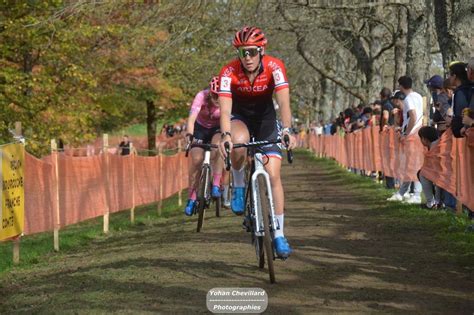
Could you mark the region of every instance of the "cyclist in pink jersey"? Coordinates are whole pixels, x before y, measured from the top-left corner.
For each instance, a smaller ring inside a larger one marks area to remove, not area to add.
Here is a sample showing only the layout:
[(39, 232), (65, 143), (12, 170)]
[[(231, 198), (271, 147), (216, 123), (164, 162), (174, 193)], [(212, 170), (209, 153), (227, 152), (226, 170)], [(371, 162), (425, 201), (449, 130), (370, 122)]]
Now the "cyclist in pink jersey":
[[(186, 136), (188, 142), (194, 141), (197, 142), (219, 144), (220, 109), (217, 101), (218, 95), (218, 77), (213, 77), (208, 88), (199, 92), (195, 97), (191, 106), (189, 117), (187, 123), (187, 128), (188, 132)], [(185, 214), (189, 216), (193, 215), (193, 209), (195, 205), (197, 195), (196, 188), (200, 176), (199, 172), (204, 156), (202, 148), (195, 147), (190, 150), (191, 161), (189, 167), (189, 198), (185, 210)], [(223, 167), (223, 160), (218, 155), (216, 151), (211, 152), (211, 163), (213, 178), (213, 183), (211, 192), (212, 196), (218, 198), (221, 196), (220, 187), (220, 183)]]
[[(237, 49), (238, 57), (226, 65), (221, 69), (220, 76), (219, 102), (221, 110), (221, 136), (220, 149), (222, 156), (226, 155), (224, 145), (227, 141), (230, 145), (232, 165), (233, 185), (231, 208), (234, 213), (240, 215), (244, 213), (245, 198), (244, 163), (246, 159), (246, 149), (240, 148), (232, 151), (232, 143), (243, 143), (248, 142), (251, 134), (257, 141), (272, 140), (288, 134), (290, 141), (289, 149), (295, 146), (296, 140), (292, 134), (289, 86), (284, 65), (281, 60), (264, 54), (267, 39), (262, 31), (255, 27), (245, 27), (236, 33), (232, 45)], [(262, 148), (268, 158), (264, 163), (270, 178), (275, 206), (275, 214), (281, 228), (275, 232), (275, 248), (278, 256), (284, 258), (288, 257), (292, 251), (283, 233), (284, 223), (284, 193), (280, 175), (281, 163), (281, 145), (267, 145)], [(280, 108), (281, 120), (281, 126), (277, 118), (273, 98), (273, 94)]]

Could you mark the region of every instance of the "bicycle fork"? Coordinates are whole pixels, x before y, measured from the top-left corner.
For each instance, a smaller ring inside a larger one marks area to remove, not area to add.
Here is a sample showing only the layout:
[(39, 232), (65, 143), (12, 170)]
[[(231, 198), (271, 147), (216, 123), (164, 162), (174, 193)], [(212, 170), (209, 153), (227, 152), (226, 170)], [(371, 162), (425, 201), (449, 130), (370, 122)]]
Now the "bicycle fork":
[[(207, 181), (204, 185), (204, 194), (203, 196), (206, 201), (210, 199), (210, 191), (211, 187), (210, 182), (212, 179), (210, 178), (211, 172), (211, 163), (210, 165), (211, 151), (209, 150), (205, 150), (204, 154), (204, 158), (202, 172), (205, 172), (207, 167), (209, 171), (207, 175), (208, 176)], [(206, 174), (202, 174), (200, 175), (205, 177), (206, 177)]]
[[(265, 171), (264, 166), (262, 162), (262, 153), (256, 153), (254, 159), (255, 166), (255, 170), (252, 176), (251, 181), (251, 185), (253, 200), (252, 200), (255, 211), (252, 215), (254, 216), (254, 232), (256, 236), (263, 236), (264, 232), (263, 220), (262, 211), (261, 198), (267, 198), (270, 206), (269, 212), (270, 214), (270, 231), (275, 231), (281, 228), (275, 217), (273, 198), (270, 180), (268, 173)], [(266, 185), (266, 196), (260, 196), (260, 189), (258, 180), (259, 176), (262, 176), (264, 180), (264, 184)]]

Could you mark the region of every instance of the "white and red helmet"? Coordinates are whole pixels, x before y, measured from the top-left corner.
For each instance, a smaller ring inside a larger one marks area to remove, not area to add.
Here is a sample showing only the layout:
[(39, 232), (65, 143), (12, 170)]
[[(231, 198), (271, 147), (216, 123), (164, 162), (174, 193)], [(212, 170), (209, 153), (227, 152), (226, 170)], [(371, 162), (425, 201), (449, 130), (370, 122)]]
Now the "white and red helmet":
[(237, 48), (244, 46), (252, 46), (265, 47), (267, 43), (267, 40), (262, 30), (256, 27), (249, 27), (245, 26), (240, 31), (236, 32), (233, 42), (233, 46)]

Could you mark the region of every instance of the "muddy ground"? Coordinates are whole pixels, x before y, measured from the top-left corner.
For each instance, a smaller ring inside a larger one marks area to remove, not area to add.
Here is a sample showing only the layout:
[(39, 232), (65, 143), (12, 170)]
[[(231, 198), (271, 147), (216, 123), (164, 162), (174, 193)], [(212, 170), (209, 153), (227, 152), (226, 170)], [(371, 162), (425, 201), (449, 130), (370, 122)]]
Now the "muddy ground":
[(275, 262), (277, 284), (269, 284), (267, 272), (257, 269), (256, 259), (249, 235), (241, 228), (242, 219), (233, 215), (227, 209), (223, 217), (217, 219), (209, 212), (202, 233), (195, 233), (196, 218), (189, 219), (180, 214), (154, 225), (143, 225), (96, 241), (71, 253), (53, 254), (44, 262), (27, 269), (13, 271), (0, 278), (0, 313), (117, 313), (208, 313), (206, 306), (206, 295), (209, 289), (216, 287), (263, 287), (269, 295), (268, 314), (363, 313), (474, 314), (474, 284), (472, 270), (460, 265), (448, 258), (429, 230), (405, 228), (380, 215), (380, 207), (375, 203), (366, 201), (333, 172), (326, 171), (306, 155), (298, 155), (294, 165), (284, 167), (284, 183), (287, 199), (286, 234), (296, 252), (288, 260)]

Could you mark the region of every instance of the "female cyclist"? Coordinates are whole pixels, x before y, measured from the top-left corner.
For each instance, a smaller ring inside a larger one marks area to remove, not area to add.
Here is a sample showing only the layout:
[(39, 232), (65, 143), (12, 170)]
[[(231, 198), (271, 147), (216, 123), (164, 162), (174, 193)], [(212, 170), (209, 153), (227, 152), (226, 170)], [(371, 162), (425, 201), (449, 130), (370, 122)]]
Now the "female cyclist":
[[(295, 139), (291, 133), (291, 118), (289, 86), (283, 62), (276, 58), (266, 55), (264, 50), (267, 40), (264, 34), (258, 27), (245, 27), (236, 33), (232, 45), (237, 49), (238, 57), (222, 68), (219, 79), (219, 101), (221, 112), (220, 124), (221, 132), (220, 150), (223, 157), (225, 153), (224, 142), (230, 143), (232, 164), (233, 186), (231, 208), (234, 213), (240, 215), (244, 213), (245, 184), (244, 179), (244, 163), (246, 159), (246, 148), (240, 148), (232, 151), (232, 143), (244, 143), (249, 141), (251, 135), (258, 141), (274, 139), (286, 134), (290, 139), (289, 148), (293, 148), (295, 144)], [(284, 258), (288, 257), (292, 251), (283, 233), (284, 221), (284, 194), (280, 174), (282, 156), (281, 151), (281, 145), (269, 145), (262, 148), (268, 158), (265, 167), (270, 176), (275, 206), (275, 214), (280, 226), (280, 230), (275, 231), (275, 247), (277, 255)], [(273, 99), (273, 91), (281, 113), (282, 130), (277, 120)]]
[[(218, 96), (218, 78), (216, 75), (210, 82), (209, 88), (201, 91), (196, 95), (191, 106), (190, 114), (187, 123), (187, 128), (188, 132), (186, 136), (188, 144), (192, 141), (197, 141), (203, 143), (210, 143), (219, 144), (219, 136), (220, 110), (217, 102)], [(200, 167), (203, 161), (204, 155), (204, 149), (196, 147), (190, 150), (191, 160), (189, 166), (189, 198), (184, 211), (187, 216), (191, 216), (196, 202), (197, 193), (196, 190), (200, 175)], [(211, 193), (212, 197), (218, 198), (221, 196), (220, 189), (220, 182), (224, 165), (222, 159), (218, 157), (217, 152), (213, 151), (211, 154), (211, 165), (213, 177), (213, 184)]]

